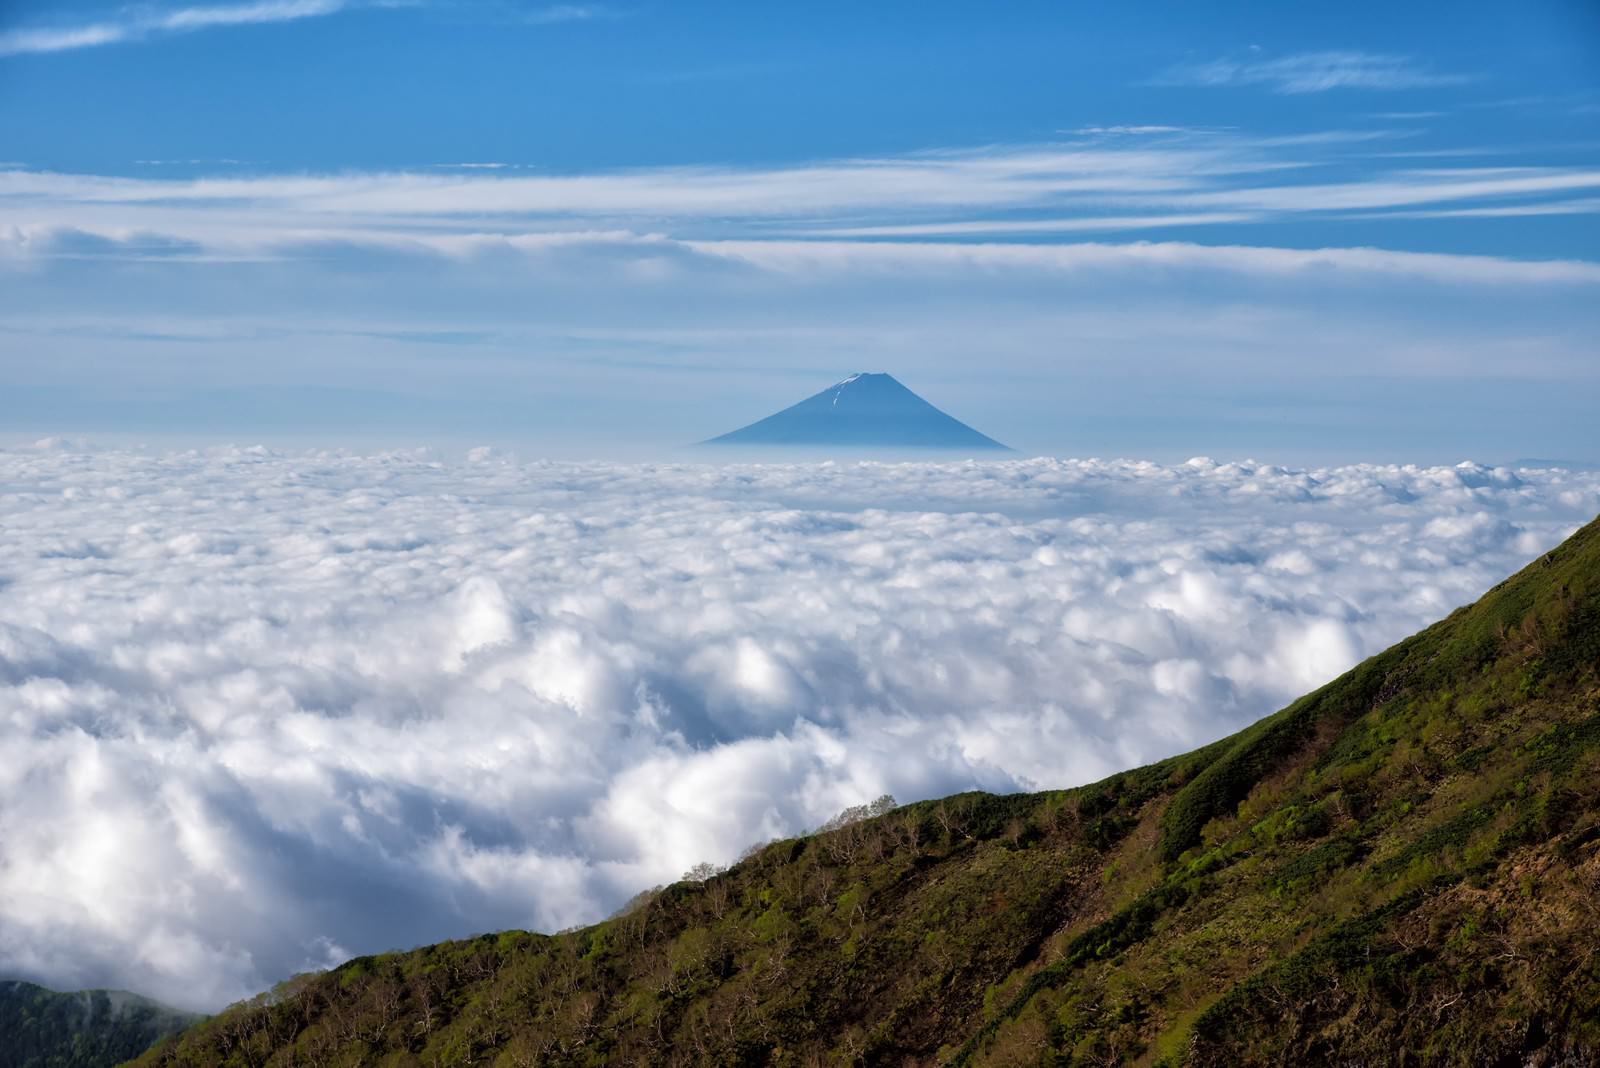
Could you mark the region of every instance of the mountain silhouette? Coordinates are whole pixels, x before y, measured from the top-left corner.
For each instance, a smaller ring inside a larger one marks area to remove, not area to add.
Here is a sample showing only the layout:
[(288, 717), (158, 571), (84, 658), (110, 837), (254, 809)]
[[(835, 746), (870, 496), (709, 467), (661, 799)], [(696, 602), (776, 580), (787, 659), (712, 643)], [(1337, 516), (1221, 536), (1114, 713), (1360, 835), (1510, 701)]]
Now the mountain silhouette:
[(857, 373), (792, 406), (749, 425), (705, 441), (702, 445), (850, 446), (1011, 451), (1009, 447), (981, 433), (930, 404), (887, 373)]

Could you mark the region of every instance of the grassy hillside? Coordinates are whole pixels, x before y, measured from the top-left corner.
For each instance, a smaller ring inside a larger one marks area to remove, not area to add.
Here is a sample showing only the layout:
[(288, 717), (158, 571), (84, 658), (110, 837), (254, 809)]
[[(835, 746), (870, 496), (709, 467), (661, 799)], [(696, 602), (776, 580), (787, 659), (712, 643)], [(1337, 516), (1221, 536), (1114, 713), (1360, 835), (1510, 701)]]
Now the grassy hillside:
[(148, 1053), (139, 1065), (944, 1064), (1286, 1064), (1600, 1064), (1600, 520), (1484, 597), (1241, 733), (1195, 752), (1075, 790), (1018, 796), (956, 795), (763, 848), (726, 873), (665, 887), (605, 924), (555, 936), (511, 932), (352, 961), (331, 973), (296, 978)]
[(122, 991), (95, 990), (61, 993), (22, 981), (0, 981), (0, 1068), (109, 1068), (146, 1050), (156, 1040), (194, 1023), (199, 1018)]

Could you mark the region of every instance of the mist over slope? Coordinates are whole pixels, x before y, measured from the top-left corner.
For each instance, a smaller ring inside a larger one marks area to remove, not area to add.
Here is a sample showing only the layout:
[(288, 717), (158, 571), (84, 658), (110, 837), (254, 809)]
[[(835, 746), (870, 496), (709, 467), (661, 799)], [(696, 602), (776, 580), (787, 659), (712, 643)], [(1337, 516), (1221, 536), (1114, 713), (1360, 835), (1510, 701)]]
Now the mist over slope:
[(411, 453), (371, 455), (231, 449), (160, 454), (47, 446), (0, 451), (0, 826), (0, 972), (66, 987), (122, 986), (189, 1008), (210, 1008), (352, 955), (508, 927), (553, 930), (600, 918), (638, 891), (888, 792), (906, 802), (976, 788), (999, 791), (1072, 785), (1190, 748), (1239, 728), (1470, 598), (1600, 509), (1600, 475), (1548, 470), (1355, 466), (1307, 472), (1256, 464), (1027, 460), (956, 464), (633, 465), (523, 463), (485, 451), (464, 462)]
[(0, 981), (0, 1068), (108, 1068), (141, 1054), (158, 1039), (176, 1032), (196, 1022), (196, 1017), (124, 991), (111, 990), (55, 991), (25, 982)]
[(141, 1066), (340, 1064), (835, 1064), (978, 1065), (1591, 1064), (1600, 1056), (1600, 960), (1593, 935), (1600, 917), (1600, 519), (1478, 600), (1228, 739), (1076, 790), (1038, 794), (961, 794), (766, 846), (726, 873), (696, 872), (601, 925), (551, 937), (512, 932), (353, 961), (330, 974), (300, 976), (147, 1054)]

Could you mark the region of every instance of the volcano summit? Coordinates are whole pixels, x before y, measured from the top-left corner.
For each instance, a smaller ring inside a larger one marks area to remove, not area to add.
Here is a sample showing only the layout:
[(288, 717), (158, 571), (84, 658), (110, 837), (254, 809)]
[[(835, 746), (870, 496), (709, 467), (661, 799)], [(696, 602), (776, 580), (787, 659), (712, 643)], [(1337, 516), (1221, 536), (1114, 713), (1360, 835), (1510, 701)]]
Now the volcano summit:
[(792, 406), (749, 425), (700, 443), (706, 445), (837, 446), (1013, 451), (932, 405), (887, 373), (857, 373)]

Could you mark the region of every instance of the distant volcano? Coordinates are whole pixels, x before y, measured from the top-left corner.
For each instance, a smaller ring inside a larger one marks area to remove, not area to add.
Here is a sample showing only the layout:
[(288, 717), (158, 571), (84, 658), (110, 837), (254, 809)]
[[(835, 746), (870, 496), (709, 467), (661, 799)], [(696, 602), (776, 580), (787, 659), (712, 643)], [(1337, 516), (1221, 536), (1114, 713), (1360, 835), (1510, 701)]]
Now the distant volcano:
[(857, 373), (792, 406), (749, 425), (701, 443), (711, 445), (841, 446), (1012, 451), (1007, 447), (936, 408), (886, 373)]

